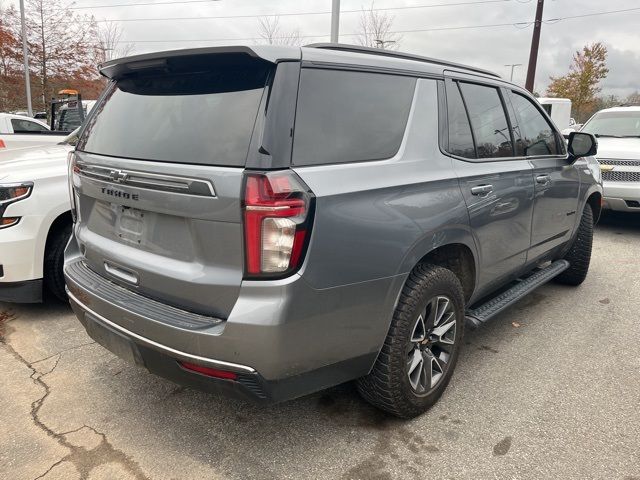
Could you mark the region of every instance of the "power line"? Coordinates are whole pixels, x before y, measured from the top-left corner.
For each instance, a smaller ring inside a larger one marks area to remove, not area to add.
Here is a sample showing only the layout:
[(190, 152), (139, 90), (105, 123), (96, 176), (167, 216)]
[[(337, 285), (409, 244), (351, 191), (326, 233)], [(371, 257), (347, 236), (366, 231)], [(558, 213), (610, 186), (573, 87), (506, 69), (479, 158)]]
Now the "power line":
[[(508, 23), (477, 25), (442, 27), (438, 27), (427, 29), (419, 29), (403, 30), (389, 31), (388, 33), (400, 34), (405, 33), (413, 33), (452, 30), (472, 29), (496, 27), (524, 25), (526, 22), (518, 24)], [(211, 42), (234, 41), (239, 41), (262, 40), (264, 37), (247, 37), (241, 38), (236, 37), (232, 38), (200, 39), (155, 40), (120, 40), (120, 43), (161, 43), (184, 42)], [(299, 38), (310, 38), (327, 37), (329, 34), (323, 33), (324, 34), (304, 35), (300, 35)], [(340, 36), (356, 36), (361, 35), (361, 33), (341, 33)], [(273, 37), (273, 39), (284, 39), (289, 37), (283, 36), (281, 37)], [(533, 22), (528, 22), (531, 26)]]
[[(331, 11), (308, 11), (304, 12), (294, 12), (259, 14), (248, 14), (204, 16), (161, 18), (151, 18), (147, 17), (118, 19), (86, 20), (80, 20), (87, 22), (95, 21), (98, 22), (109, 22), (113, 21), (120, 22), (164, 21), (199, 20), (225, 19), (244, 18), (276, 17), (299, 16), (324, 15), (331, 14)], [(517, 0), (469, 0), (460, 2), (429, 4), (395, 7), (389, 7), (366, 9), (363, 11), (388, 11), (420, 9), (430, 8), (451, 7), (501, 3), (509, 3), (515, 1), (521, 2)], [(195, 3), (203, 2), (208, 0), (184, 0), (180, 1), (176, 1), (161, 3), (164, 4)], [(362, 13), (363, 9), (352, 9), (350, 10), (341, 10), (340, 14)], [(127, 4), (126, 6), (149, 5), (149, 3), (142, 2), (138, 3)], [(72, 8), (95, 8), (95, 7), (74, 7)], [(96, 8), (107, 6), (96, 6)]]
[[(488, 28), (503, 27), (510, 26), (521, 29), (529, 27), (534, 23), (530, 21), (525, 22), (519, 22), (473, 25), (438, 27), (423, 29), (398, 30), (387, 32), (397, 34), (430, 32)], [(235, 38), (197, 39), (155, 40), (120, 40), (119, 43), (172, 43), (195, 42), (217, 42), (262, 40), (262, 37), (243, 37), (245, 38), (233, 37)], [(542, 22), (553, 24), (565, 20), (627, 12), (636, 11), (640, 11), (640, 7), (634, 7), (634, 8), (577, 15), (561, 17), (545, 20)], [(322, 34), (308, 35), (301, 35), (300, 38), (309, 38), (328, 37), (327, 33)], [(341, 33), (341, 36), (357, 36), (361, 33)], [(275, 37), (272, 39), (283, 39), (289, 37)]]
[(69, 10), (94, 9), (122, 7), (143, 6), (167, 5), (178, 4), (205, 3), (208, 3), (220, 1), (221, 0), (172, 0), (174, 1), (158, 2), (142, 2), (132, 3), (110, 4), (99, 5), (81, 6), (74, 6), (66, 8)]
[(570, 19), (589, 17), (603, 15), (628, 12), (640, 10), (640, 7), (635, 7), (631, 8), (611, 11), (583, 14), (571, 16), (554, 18), (545, 20), (543, 20), (543, 23), (553, 24), (563, 20)]

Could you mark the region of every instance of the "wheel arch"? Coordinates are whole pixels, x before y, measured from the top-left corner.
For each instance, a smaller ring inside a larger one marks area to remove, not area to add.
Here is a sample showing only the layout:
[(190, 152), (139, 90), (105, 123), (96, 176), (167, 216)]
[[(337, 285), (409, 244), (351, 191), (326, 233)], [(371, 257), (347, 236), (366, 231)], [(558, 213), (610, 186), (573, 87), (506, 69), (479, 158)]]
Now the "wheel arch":
[(420, 241), (416, 243), (405, 257), (402, 267), (402, 271), (408, 273), (421, 263), (429, 263), (450, 269), (456, 274), (463, 286), (466, 302), (470, 299), (477, 286), (478, 264), (478, 256), (474, 239), (471, 231), (467, 228), (461, 226), (460, 228), (455, 228), (434, 232), (424, 236)]
[(417, 264), (427, 263), (449, 269), (457, 276), (461, 283), (464, 291), (465, 300), (469, 301), (475, 291), (477, 270), (475, 258), (472, 250), (466, 245), (462, 243), (454, 243), (438, 247), (423, 256)]
[(598, 222), (602, 212), (602, 193), (596, 190), (589, 193), (586, 202), (588, 204), (592, 207), (593, 215), (594, 225)]
[(61, 213), (53, 220), (48, 229), (45, 244), (44, 251), (45, 255), (53, 238), (54, 238), (56, 234), (63, 230), (65, 226), (73, 224), (71, 213), (68, 209), (67, 211)]

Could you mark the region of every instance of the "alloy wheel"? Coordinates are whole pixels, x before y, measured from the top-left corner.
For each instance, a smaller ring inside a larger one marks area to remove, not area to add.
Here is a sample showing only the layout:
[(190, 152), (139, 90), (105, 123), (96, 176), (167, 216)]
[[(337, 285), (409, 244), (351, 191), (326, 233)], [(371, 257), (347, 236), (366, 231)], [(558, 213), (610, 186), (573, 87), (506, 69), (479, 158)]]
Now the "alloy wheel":
[(407, 351), (407, 375), (411, 386), (415, 393), (420, 395), (425, 394), (434, 389), (446, 374), (454, 349), (456, 334), (456, 320), (455, 306), (451, 299), (443, 295), (438, 295), (429, 300), (424, 308), (419, 314), (413, 327)]

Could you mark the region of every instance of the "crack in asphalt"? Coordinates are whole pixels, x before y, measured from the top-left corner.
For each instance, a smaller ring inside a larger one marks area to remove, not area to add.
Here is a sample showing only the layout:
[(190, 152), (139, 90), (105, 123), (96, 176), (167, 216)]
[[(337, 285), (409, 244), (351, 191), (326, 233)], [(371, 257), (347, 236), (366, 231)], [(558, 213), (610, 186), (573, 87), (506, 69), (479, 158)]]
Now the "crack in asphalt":
[(67, 352), (87, 346), (92, 345), (97, 343), (95, 341), (91, 341), (86, 343), (67, 348), (56, 353), (40, 359), (30, 362), (30, 365), (34, 365), (43, 362), (63, 353)]
[[(74, 466), (80, 475), (80, 480), (86, 480), (92, 470), (102, 465), (115, 463), (122, 467), (137, 480), (151, 480), (144, 473), (138, 463), (121, 450), (115, 448), (108, 440), (106, 434), (86, 424), (76, 429), (61, 433), (57, 433), (40, 419), (39, 412), (51, 392), (51, 387), (44, 381), (45, 377), (55, 371), (62, 357), (63, 353), (95, 343), (93, 342), (69, 348), (34, 362), (29, 362), (13, 348), (6, 338), (6, 323), (17, 318), (11, 312), (0, 312), (0, 342), (15, 359), (31, 370), (30, 378), (33, 382), (44, 390), (43, 395), (31, 403), (30, 417), (35, 425), (62, 446), (70, 450), (70, 453), (56, 461), (43, 473), (33, 480), (43, 479), (55, 468), (63, 463), (68, 462)], [(90, 449), (72, 444), (65, 436), (78, 432), (86, 428), (102, 438), (97, 447)], [(33, 365), (52, 358), (57, 357), (55, 363), (49, 371), (42, 373), (37, 370)]]

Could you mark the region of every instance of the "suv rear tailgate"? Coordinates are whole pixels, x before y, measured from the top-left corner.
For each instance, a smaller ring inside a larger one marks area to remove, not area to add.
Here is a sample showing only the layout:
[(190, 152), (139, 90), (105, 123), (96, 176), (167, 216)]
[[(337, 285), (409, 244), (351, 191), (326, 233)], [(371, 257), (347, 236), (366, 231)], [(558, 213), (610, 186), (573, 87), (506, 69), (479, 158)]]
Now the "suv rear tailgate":
[[(226, 318), (236, 300), (243, 274), (242, 234), (240, 196), (243, 168), (183, 165), (116, 159), (78, 152), (74, 182), (78, 201), (78, 221), (75, 233), (86, 263), (93, 270), (111, 280), (145, 295), (179, 307), (205, 314)], [(112, 175), (128, 175), (131, 180), (154, 182), (153, 188), (141, 188), (136, 184), (118, 183), (99, 176)], [(188, 185), (197, 194), (173, 190), (179, 184)]]
[(138, 63), (143, 67), (126, 69), (122, 77), (114, 77), (88, 119), (77, 148), (73, 176), (78, 217), (75, 234), (86, 265), (95, 272), (130, 290), (160, 302), (197, 313), (226, 319), (237, 299), (243, 275), (243, 242), (240, 201), (243, 175), (259, 112), (275, 68), (274, 64), (245, 53), (225, 52), (171, 57)]

